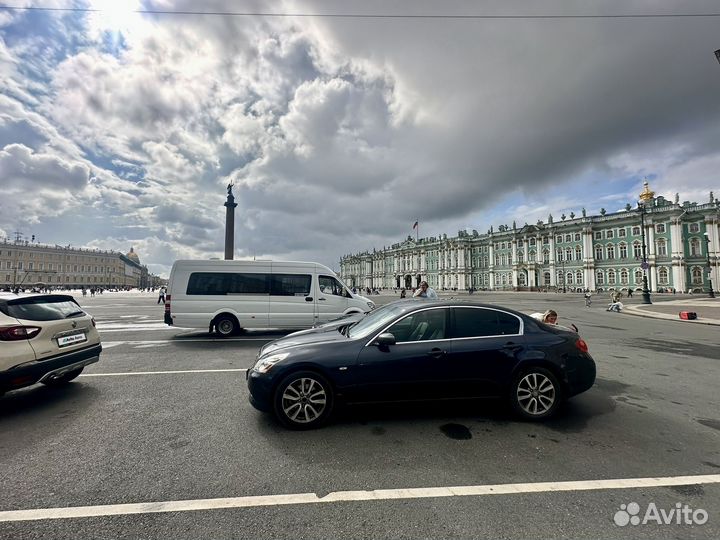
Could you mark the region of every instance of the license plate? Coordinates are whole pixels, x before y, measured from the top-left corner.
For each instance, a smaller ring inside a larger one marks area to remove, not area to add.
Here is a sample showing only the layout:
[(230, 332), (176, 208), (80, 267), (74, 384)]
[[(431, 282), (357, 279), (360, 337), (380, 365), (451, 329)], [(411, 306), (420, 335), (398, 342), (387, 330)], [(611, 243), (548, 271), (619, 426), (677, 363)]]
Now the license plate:
[(71, 335), (58, 338), (58, 346), (62, 347), (70, 345), (87, 341), (87, 337), (85, 333), (80, 333)]

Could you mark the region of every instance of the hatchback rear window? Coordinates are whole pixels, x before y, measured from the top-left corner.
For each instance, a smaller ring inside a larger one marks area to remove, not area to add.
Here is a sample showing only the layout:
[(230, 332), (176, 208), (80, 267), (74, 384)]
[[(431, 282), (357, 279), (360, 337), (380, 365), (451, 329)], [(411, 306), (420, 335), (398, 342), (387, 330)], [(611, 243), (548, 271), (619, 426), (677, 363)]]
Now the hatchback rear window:
[(86, 313), (72, 300), (65, 299), (41, 298), (35, 298), (31, 297), (13, 301), (2, 307), (2, 311), (7, 315), (18, 319), (34, 321), (45, 321), (58, 320), (86, 315)]

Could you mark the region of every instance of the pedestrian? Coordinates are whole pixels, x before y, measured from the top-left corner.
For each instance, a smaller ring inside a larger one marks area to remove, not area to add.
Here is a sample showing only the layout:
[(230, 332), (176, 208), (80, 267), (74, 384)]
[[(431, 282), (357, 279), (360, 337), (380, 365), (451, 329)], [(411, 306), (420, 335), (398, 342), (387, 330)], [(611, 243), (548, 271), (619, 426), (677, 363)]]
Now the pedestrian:
[(402, 299), (406, 298), (406, 289), (404, 288), (402, 288), (400, 292), (400, 298)]
[(585, 305), (586, 307), (590, 307), (592, 302), (591, 297), (592, 299), (592, 295), (588, 290), (584, 295), (585, 301)]
[(624, 307), (624, 305), (619, 301), (615, 301), (617, 302), (612, 302), (608, 307), (606, 311), (615, 312), (620, 312)]
[[(539, 312), (531, 314), (532, 317), (546, 324), (562, 326), (558, 324), (558, 315), (556, 311), (552, 309), (548, 309), (543, 313), (539, 313)], [(574, 324), (570, 324), (570, 327), (567, 329), (572, 329), (573, 331), (578, 332), (578, 328)]]
[(628, 289), (628, 293), (627, 294), (628, 298), (632, 298), (633, 294), (633, 293), (632, 289)]
[(422, 281), (418, 289), (414, 292), (413, 297), (417, 298), (438, 299), (438, 296), (434, 289), (430, 288), (427, 281)]
[(165, 301), (165, 288), (163, 287), (162, 286), (159, 290), (159, 294), (157, 304), (163, 303), (164, 305)]

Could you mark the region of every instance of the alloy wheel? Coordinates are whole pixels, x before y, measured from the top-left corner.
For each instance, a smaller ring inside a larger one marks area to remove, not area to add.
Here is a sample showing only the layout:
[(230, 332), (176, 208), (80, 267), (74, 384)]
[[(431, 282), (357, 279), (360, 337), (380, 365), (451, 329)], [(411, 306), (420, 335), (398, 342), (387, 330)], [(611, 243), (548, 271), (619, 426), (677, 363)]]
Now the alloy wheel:
[(326, 391), (322, 383), (310, 377), (303, 377), (293, 381), (285, 387), (281, 400), (281, 405), (283, 413), (290, 422), (302, 424), (307, 424), (315, 421), (321, 417), (325, 410), (327, 405), (327, 396)]
[(557, 393), (555, 385), (552, 380), (542, 373), (532, 372), (524, 376), (517, 384), (516, 391), (517, 403), (524, 413), (532, 417), (543, 415), (551, 410), (557, 398)]

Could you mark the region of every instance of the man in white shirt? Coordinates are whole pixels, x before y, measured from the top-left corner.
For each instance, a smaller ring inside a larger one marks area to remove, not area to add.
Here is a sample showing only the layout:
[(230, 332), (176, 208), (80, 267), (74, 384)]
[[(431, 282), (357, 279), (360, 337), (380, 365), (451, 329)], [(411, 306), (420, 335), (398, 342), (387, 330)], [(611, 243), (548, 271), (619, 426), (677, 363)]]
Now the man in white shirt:
[(438, 295), (433, 289), (429, 287), (427, 281), (422, 281), (419, 287), (412, 296), (416, 298), (438, 299)]

